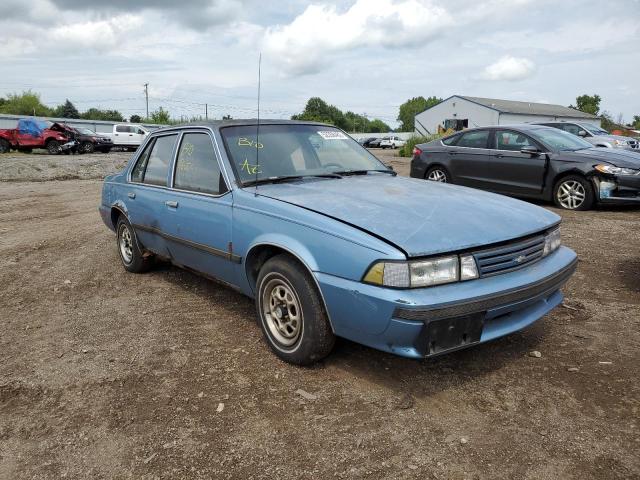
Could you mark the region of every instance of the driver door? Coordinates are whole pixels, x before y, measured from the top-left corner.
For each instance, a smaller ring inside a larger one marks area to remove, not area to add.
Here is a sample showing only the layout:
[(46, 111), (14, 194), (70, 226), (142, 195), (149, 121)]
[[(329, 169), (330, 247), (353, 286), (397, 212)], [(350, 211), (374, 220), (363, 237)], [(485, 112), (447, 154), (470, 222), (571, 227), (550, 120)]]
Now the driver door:
[[(496, 129), (493, 133), (490, 168), (490, 174), (494, 181), (492, 190), (501, 193), (514, 195), (533, 196), (539, 195), (542, 191), (546, 165), (546, 154), (542, 150), (541, 146), (530, 137), (520, 132), (506, 129)], [(534, 147), (542, 151), (539, 155), (520, 152), (523, 147)]]

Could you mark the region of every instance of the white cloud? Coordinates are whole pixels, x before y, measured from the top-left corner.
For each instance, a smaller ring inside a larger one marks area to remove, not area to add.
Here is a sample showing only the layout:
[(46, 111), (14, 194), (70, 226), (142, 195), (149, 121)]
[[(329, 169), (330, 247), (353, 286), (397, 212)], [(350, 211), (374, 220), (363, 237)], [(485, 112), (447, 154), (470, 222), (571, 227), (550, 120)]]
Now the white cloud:
[(508, 55), (506, 55), (484, 69), (482, 77), (488, 80), (500, 80), (515, 81), (522, 80), (531, 76), (535, 70), (535, 65), (531, 60), (524, 58), (519, 58)]
[(319, 71), (326, 60), (340, 51), (361, 47), (408, 47), (420, 45), (428, 41), (453, 23), (453, 19), (443, 7), (435, 5), (429, 0), (358, 0), (343, 13), (334, 5), (309, 5), (304, 12), (287, 25), (268, 28), (265, 34), (264, 41), (265, 52), (285, 67), (289, 73), (296, 74), (313, 73)]
[(71, 23), (54, 28), (50, 33), (50, 38), (54, 41), (56, 46), (80, 48), (88, 48), (100, 51), (108, 51), (126, 42), (129, 32), (141, 26), (143, 22), (140, 15), (124, 14), (112, 17), (106, 20), (91, 21), (80, 23)]

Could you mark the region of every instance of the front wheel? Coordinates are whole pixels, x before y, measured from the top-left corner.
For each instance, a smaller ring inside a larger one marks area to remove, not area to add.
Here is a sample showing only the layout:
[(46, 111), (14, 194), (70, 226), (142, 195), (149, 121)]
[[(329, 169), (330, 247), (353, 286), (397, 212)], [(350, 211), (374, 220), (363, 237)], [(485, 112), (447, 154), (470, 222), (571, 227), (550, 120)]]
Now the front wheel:
[(308, 365), (320, 360), (330, 353), (336, 341), (318, 291), (308, 271), (296, 261), (287, 255), (279, 255), (268, 260), (261, 269), (257, 281), (256, 305), (259, 322), (268, 344), (274, 353), (286, 362), (298, 365)]
[(57, 154), (60, 152), (60, 145), (58, 141), (56, 140), (49, 140), (46, 144), (46, 148), (48, 153), (52, 155)]
[(79, 149), (81, 153), (87, 153), (85, 154), (93, 153), (94, 149), (94, 144), (91, 142), (86, 141), (82, 143), (81, 144)]
[(450, 178), (447, 170), (440, 166), (433, 166), (426, 171), (425, 178), (426, 180), (443, 183), (450, 183)]
[(576, 175), (571, 175), (561, 179), (554, 188), (553, 196), (555, 204), (559, 207), (569, 210), (577, 210), (581, 211), (590, 209), (594, 202), (594, 191), (592, 185), (586, 178)]

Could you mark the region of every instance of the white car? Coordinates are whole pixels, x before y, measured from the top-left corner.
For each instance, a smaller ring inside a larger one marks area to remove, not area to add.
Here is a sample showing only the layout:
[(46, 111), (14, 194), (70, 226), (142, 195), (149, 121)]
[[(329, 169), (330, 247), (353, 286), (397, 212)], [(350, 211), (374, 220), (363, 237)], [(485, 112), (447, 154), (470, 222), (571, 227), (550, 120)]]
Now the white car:
[(123, 123), (123, 124), (114, 124), (112, 133), (100, 133), (103, 135), (107, 136), (113, 140), (113, 146), (131, 148), (135, 149), (142, 144), (144, 140), (149, 133), (142, 125)]
[(401, 139), (397, 136), (387, 136), (382, 138), (379, 146), (384, 149), (389, 148), (395, 149), (401, 147), (405, 145), (405, 141)]

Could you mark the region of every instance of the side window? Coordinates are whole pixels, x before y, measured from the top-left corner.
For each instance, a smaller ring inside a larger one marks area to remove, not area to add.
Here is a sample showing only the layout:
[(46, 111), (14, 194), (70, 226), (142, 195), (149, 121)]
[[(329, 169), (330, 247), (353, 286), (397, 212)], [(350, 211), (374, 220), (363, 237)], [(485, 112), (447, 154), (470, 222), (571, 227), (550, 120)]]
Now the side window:
[(536, 147), (533, 141), (523, 134), (518, 132), (503, 130), (497, 130), (495, 133), (495, 148), (499, 150), (506, 150), (519, 151), (524, 147), (530, 147), (528, 146)]
[(475, 148), (487, 148), (487, 143), (489, 136), (489, 130), (480, 130), (476, 131), (470, 131), (463, 134), (462, 135), (456, 144), (456, 146), (462, 147)]
[(137, 162), (132, 171), (131, 176), (131, 181), (134, 182), (141, 183), (143, 179), (144, 174), (149, 158), (151, 150), (154, 144), (154, 139), (147, 144), (145, 149), (139, 157)]
[(227, 190), (214, 151), (210, 136), (205, 133), (187, 133), (183, 135), (178, 154), (175, 173), (174, 187), (178, 189), (214, 194), (223, 193)]
[(167, 177), (169, 164), (171, 163), (172, 154), (177, 135), (168, 135), (166, 136), (157, 137), (150, 153), (146, 169), (143, 176), (143, 183), (155, 185), (166, 186)]
[(562, 124), (562, 129), (566, 131), (575, 135), (579, 135), (577, 134), (583, 129), (577, 125), (573, 124)]
[(125, 125), (117, 125), (116, 128), (116, 132), (119, 133), (128, 133), (130, 128), (131, 127), (129, 127)]

